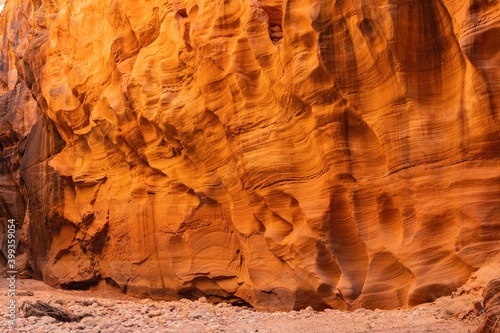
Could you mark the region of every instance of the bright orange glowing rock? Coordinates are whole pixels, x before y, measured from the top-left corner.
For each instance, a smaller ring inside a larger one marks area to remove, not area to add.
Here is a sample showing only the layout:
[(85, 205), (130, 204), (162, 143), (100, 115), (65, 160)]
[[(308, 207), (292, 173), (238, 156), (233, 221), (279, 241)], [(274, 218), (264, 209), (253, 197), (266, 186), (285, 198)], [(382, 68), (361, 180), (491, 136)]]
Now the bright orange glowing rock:
[(26, 251), (33, 275), (51, 285), (80, 288), (99, 283), (112, 284), (133, 295), (159, 297), (200, 297), (249, 304), (261, 310), (292, 310), (311, 305), (316, 308), (392, 308), (419, 304), (448, 293), (464, 283), (500, 247), (500, 6), (498, 1), (371, 1), (257, 0), (199, 1), (64, 0), (8, 2), (1, 17), (0, 88), (2, 219), (14, 217), (24, 225), (20, 252)]

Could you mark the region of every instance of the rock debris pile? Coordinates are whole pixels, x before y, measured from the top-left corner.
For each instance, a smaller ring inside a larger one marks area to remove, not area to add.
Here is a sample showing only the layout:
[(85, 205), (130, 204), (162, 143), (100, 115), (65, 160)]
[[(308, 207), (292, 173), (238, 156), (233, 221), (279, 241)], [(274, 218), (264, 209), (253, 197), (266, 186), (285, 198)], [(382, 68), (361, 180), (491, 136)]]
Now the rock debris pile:
[[(235, 307), (225, 303), (211, 304), (203, 297), (194, 302), (186, 299), (170, 302), (147, 299), (140, 300), (120, 295), (91, 292), (54, 290), (37, 281), (21, 281), (25, 286), (35, 290), (32, 296), (20, 297), (31, 302), (42, 299), (60, 310), (83, 318), (76, 322), (65, 322), (49, 316), (31, 316), (24, 318), (21, 310), (15, 329), (1, 322), (0, 330), (7, 332), (46, 333), (85, 332), (96, 333), (133, 332), (198, 333), (202, 332), (213, 333), (249, 333), (253, 332), (270, 333), (299, 333), (304, 332), (327, 333), (347, 333), (368, 332), (373, 333), (396, 332), (400, 333), (421, 332), (449, 332), (460, 333), (475, 332), (482, 318), (474, 316), (459, 316), (472, 304), (473, 298), (428, 304), (409, 310), (371, 310), (359, 309), (353, 312), (344, 312), (337, 310), (314, 311), (311, 307), (298, 311), (265, 313), (244, 307)], [(0, 302), (6, 298), (2, 295)]]

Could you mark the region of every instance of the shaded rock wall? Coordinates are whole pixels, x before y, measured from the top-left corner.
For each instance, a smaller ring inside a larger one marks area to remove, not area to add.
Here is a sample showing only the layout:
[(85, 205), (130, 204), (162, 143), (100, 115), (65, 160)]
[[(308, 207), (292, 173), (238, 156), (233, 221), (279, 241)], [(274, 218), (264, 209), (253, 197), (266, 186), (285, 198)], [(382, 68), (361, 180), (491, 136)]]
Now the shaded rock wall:
[(8, 1), (1, 17), (0, 79), (1, 209), (2, 223), (13, 216), (19, 221), (19, 253), (25, 252), (34, 276), (51, 285), (73, 288), (110, 284), (132, 295), (155, 297), (200, 297), (251, 305), (261, 310), (291, 310), (311, 305), (317, 308), (392, 308), (430, 301), (459, 287), (500, 248), (500, 6), (498, 1), (334, 1), (314, 0), (140, 1), (118, 0), (46, 1)]

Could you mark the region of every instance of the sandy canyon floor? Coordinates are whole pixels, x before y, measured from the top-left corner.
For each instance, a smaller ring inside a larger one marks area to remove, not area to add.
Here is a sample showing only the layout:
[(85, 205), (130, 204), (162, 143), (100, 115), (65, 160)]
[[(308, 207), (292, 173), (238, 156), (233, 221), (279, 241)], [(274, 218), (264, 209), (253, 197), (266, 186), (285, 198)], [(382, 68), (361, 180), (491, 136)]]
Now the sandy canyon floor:
[[(245, 307), (236, 307), (226, 304), (208, 304), (203, 298), (197, 301), (182, 300), (172, 302), (133, 298), (123, 295), (99, 291), (82, 291), (54, 289), (37, 280), (17, 280), (15, 302), (19, 306), (26, 301), (32, 303), (43, 301), (76, 315), (89, 314), (78, 322), (65, 323), (48, 316), (40, 317), (31, 316), (25, 319), (23, 312), (18, 309), (15, 327), (8, 324), (8, 313), (2, 311), (0, 332), (50, 332), (54, 333), (67, 332), (208, 332), (285, 332), (289, 333), (302, 332), (340, 332), (344, 333), (365, 332), (375, 333), (400, 332), (449, 332), (458, 333), (475, 332), (483, 319), (474, 313), (473, 304), (481, 300), (478, 292), (465, 291), (460, 295), (440, 298), (432, 303), (424, 304), (412, 309), (396, 310), (368, 310), (360, 309), (353, 312), (343, 312), (335, 310), (315, 311), (311, 308), (299, 311), (271, 313), (261, 313)], [(2, 293), (0, 297), (0, 303), (4, 305), (2, 310), (6, 309), (9, 301), (6, 285), (6, 279), (1, 279)]]

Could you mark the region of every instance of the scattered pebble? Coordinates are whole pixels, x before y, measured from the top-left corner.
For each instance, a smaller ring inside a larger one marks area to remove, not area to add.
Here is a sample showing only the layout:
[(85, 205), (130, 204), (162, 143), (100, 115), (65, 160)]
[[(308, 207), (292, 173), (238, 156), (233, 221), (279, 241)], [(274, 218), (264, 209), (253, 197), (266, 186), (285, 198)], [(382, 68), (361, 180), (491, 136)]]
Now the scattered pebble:
[(97, 321), (95, 318), (91, 317), (83, 317), (85, 318), (81, 319), (80, 324), (84, 328), (93, 327), (97, 326)]
[(154, 311), (150, 311), (148, 314), (149, 317), (157, 317), (162, 315), (162, 311), (160, 310), (152, 310)]

